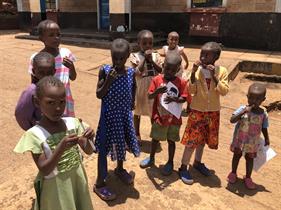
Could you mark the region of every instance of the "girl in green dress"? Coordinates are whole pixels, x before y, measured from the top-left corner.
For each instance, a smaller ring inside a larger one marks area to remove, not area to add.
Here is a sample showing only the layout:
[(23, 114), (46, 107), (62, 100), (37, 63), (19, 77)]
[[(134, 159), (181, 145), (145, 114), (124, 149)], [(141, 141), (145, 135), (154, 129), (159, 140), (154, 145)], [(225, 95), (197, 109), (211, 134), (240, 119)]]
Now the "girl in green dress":
[(42, 113), (42, 117), (38, 124), (26, 131), (16, 146), (14, 151), (20, 153), (31, 151), (33, 159), (39, 170), (39, 172), (35, 181), (36, 200), (34, 209), (47, 210), (92, 210), (93, 208), (88, 188), (87, 176), (83, 167), (79, 150), (79, 145), (86, 154), (92, 154), (94, 151), (91, 140), (94, 138), (94, 131), (82, 122), (75, 118), (68, 117), (62, 118), (65, 107), (66, 99), (64, 84), (54, 77), (49, 76), (44, 78), (37, 83), (35, 98), (35, 103), (40, 109)]

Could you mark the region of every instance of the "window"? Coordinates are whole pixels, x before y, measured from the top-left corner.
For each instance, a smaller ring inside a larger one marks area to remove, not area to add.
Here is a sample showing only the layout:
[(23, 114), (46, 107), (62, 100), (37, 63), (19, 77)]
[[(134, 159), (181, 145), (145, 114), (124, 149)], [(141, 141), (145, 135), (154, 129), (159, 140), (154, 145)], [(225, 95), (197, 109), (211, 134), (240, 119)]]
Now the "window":
[(224, 0), (192, 0), (192, 6), (193, 8), (200, 7), (221, 7), (222, 5), (222, 1)]
[(46, 4), (46, 9), (49, 10), (55, 10), (56, 8), (56, 0), (45, 0)]

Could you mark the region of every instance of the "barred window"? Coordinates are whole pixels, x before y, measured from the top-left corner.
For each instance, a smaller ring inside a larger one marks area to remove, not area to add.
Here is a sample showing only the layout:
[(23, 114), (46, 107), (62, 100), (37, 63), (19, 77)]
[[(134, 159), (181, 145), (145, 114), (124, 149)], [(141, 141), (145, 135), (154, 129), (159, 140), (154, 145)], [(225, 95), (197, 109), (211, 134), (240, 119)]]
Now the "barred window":
[(224, 0), (192, 0), (192, 6), (193, 8), (200, 7), (218, 7), (222, 6), (222, 1)]
[(49, 10), (55, 10), (56, 8), (56, 0), (45, 0), (46, 4), (46, 9)]

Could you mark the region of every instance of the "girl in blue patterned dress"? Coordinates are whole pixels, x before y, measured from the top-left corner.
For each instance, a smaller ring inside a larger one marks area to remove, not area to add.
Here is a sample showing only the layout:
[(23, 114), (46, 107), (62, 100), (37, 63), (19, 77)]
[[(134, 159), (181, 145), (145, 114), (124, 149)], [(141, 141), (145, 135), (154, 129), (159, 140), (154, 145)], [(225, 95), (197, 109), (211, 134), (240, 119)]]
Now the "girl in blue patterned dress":
[(105, 179), (107, 175), (107, 155), (110, 155), (112, 160), (117, 160), (117, 166), (114, 172), (125, 184), (132, 184), (134, 180), (132, 176), (123, 168), (123, 162), (126, 156), (126, 150), (128, 150), (134, 154), (134, 156), (139, 156), (140, 151), (134, 128), (132, 118), (133, 120), (132, 110), (134, 106), (134, 102), (136, 86), (134, 68), (126, 68), (125, 65), (130, 53), (129, 43), (123, 39), (117, 39), (113, 41), (111, 49), (112, 65), (113, 66), (107, 65), (102, 66), (99, 72), (99, 79), (96, 92), (97, 98), (102, 99), (101, 111), (95, 144), (98, 152), (98, 174), (94, 190), (99, 197), (104, 200), (112, 200), (116, 198), (116, 195), (106, 186)]

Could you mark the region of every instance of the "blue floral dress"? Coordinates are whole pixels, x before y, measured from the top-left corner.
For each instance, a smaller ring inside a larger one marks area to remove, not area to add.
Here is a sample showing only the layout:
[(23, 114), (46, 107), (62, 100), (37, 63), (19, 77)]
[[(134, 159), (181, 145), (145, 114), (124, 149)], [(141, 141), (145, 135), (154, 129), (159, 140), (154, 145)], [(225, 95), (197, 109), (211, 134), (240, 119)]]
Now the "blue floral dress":
[[(98, 152), (108, 155), (110, 155), (112, 160), (126, 160), (126, 150), (128, 150), (134, 154), (135, 156), (139, 156), (140, 150), (136, 136), (135, 131), (133, 124), (133, 115), (131, 110), (133, 102), (133, 96), (132, 94), (133, 90), (134, 68), (127, 68), (127, 74), (122, 75), (118, 75), (118, 76), (109, 88), (108, 93), (102, 99), (101, 111), (99, 123), (97, 131), (95, 144)], [(110, 72), (112, 66), (106, 65), (102, 68), (106, 75)]]

